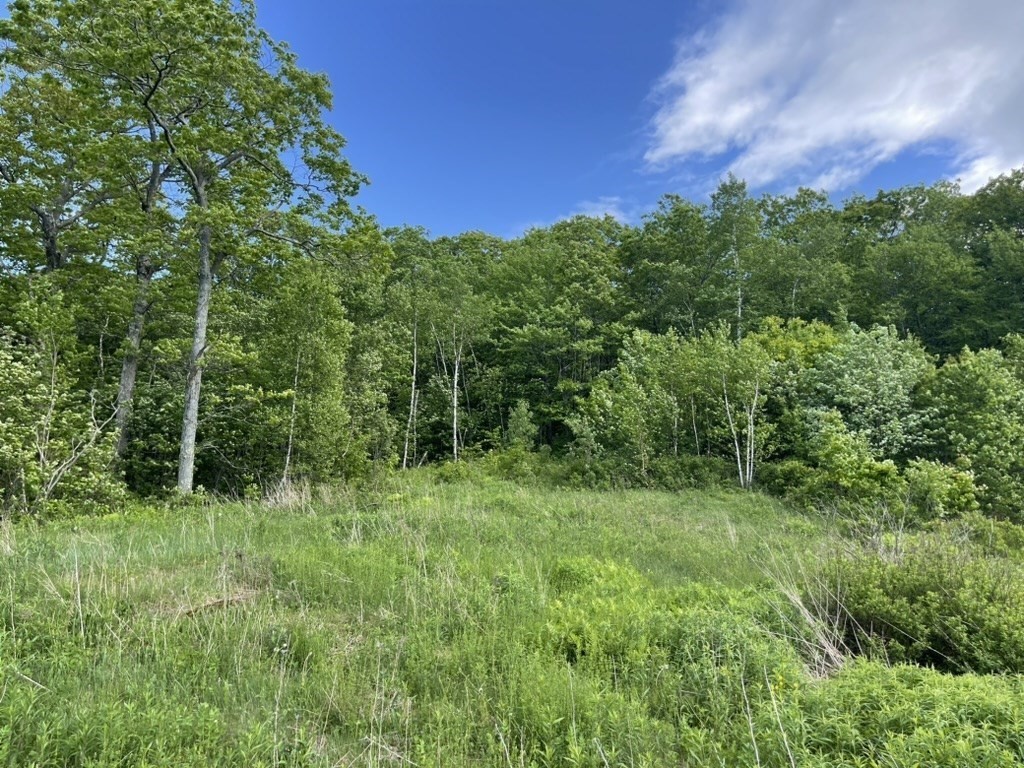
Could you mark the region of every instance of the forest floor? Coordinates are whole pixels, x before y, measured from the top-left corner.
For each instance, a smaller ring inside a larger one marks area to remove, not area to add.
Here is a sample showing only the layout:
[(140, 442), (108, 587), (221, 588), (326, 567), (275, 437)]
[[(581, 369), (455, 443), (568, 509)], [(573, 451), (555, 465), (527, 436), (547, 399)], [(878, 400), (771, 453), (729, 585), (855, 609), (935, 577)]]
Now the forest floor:
[(595, 492), (540, 489), (489, 479), (441, 483), (436, 473), (414, 472), (371, 489), (323, 491), (277, 503), (210, 503), (187, 508), (140, 508), (129, 514), (44, 524), (0, 523), (0, 765), (129, 766), (486, 765), (490, 766), (831, 765), (1013, 765), (1024, 759), (1024, 687), (1019, 676), (948, 675), (921, 668), (829, 657), (829, 640), (804, 616), (798, 595), (818, 564), (848, 544), (831, 523), (760, 495), (726, 492)]

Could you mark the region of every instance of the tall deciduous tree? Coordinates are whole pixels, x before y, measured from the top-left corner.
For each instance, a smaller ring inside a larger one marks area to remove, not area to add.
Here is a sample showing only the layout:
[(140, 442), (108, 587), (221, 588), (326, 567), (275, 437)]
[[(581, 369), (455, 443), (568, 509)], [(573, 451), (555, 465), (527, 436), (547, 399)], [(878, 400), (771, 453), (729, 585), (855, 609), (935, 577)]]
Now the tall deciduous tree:
[(579, 216), (544, 229), (534, 229), (511, 244), (496, 271), (493, 285), (500, 303), (497, 345), (508, 394), (508, 409), (517, 397), (526, 398), (533, 406), (545, 438), (551, 440), (561, 432), (577, 398), (586, 394), (594, 377), (612, 365), (627, 330), (623, 321), (622, 273), (616, 252), (625, 228), (611, 217), (600, 219)]
[(5, 87), (0, 102), (0, 207), (4, 212), (3, 254), (10, 267), (22, 271), (56, 271), (66, 266), (76, 255), (94, 255), (101, 250), (110, 230), (98, 231), (93, 216), (118, 196), (117, 179), (110, 171), (106, 156), (125, 144), (127, 127), (115, 115), (101, 113), (90, 94), (77, 87), (40, 53), (30, 53), (17, 44), (23, 27), (10, 20), (0, 22), (0, 39), (9, 45), (0, 56)]
[[(86, 65), (98, 56), (89, 34), (69, 34), (59, 11), (27, 3), (14, 3), (12, 19), (0, 26), (0, 36), (9, 43), (3, 54), (4, 71), (10, 81), (0, 122), (0, 175), (5, 206), (16, 217), (19, 207), (34, 214), (30, 223), (43, 247), (43, 270), (63, 269), (72, 259), (91, 254), (102, 257), (107, 265), (134, 275), (135, 291), (124, 347), (116, 405), (117, 453), (122, 456), (126, 447), (142, 336), (152, 280), (168, 259), (167, 237), (175, 220), (163, 190), (175, 170), (152, 119), (142, 121), (106, 86), (96, 69)], [(20, 254), (29, 270), (33, 265), (31, 247)]]
[(965, 201), (963, 215), (967, 248), (982, 269), (979, 311), (976, 321), (975, 344), (992, 346), (1008, 333), (1021, 331), (1024, 314), (1024, 208), (1024, 168), (1020, 168), (992, 180)]
[(933, 350), (950, 353), (958, 350), (971, 340), (974, 323), (972, 318), (979, 279), (978, 269), (969, 254), (950, 245), (943, 232), (933, 225), (914, 225), (893, 242), (882, 242), (869, 247), (858, 284), (860, 318), (895, 325), (902, 334), (912, 333)]
[(745, 326), (750, 322), (745, 311), (748, 304), (747, 285), (754, 267), (753, 262), (757, 254), (759, 243), (760, 217), (756, 203), (748, 194), (746, 184), (730, 173), (711, 197), (711, 218), (709, 230), (711, 246), (725, 267), (726, 283), (731, 290), (735, 312), (732, 322), (737, 340), (742, 338)]
[(469, 366), (479, 367), (474, 348), (489, 332), (493, 308), (481, 290), (482, 282), (490, 272), (491, 266), (500, 256), (502, 241), (482, 233), (470, 232), (451, 238), (442, 238), (435, 241), (428, 275), (430, 296), (428, 324), (436, 355), (436, 373), (445, 390), (448, 402), (452, 460), (458, 461), (464, 444), (467, 425), (462, 417), (471, 415), (472, 405)]
[(809, 320), (830, 320), (835, 318), (847, 301), (851, 279), (851, 270), (841, 257), (844, 237), (844, 229), (837, 210), (832, 206), (825, 193), (802, 188), (790, 196), (765, 195), (757, 201), (762, 214), (763, 237), (767, 244), (766, 253), (752, 278), (751, 293), (762, 317), (801, 318)]
[(345, 198), (357, 190), (360, 180), (341, 155), (343, 138), (326, 124), (322, 114), (331, 106), (327, 78), (301, 70), (287, 47), (271, 40), (257, 25), (253, 0), (20, 0), (12, 5), (12, 25), (21, 32), (20, 45), (46, 59), (49, 51), (60, 51), (65, 71), (74, 75), (73, 85), (101, 90), (100, 103), (118, 105), (119, 115), (139, 130), (152, 129), (152, 147), (177, 185), (175, 200), (182, 206), (183, 222), (194, 243), (196, 294), (192, 343), (189, 354), (178, 471), (178, 490), (186, 494), (192, 490), (200, 394), (212, 296), (216, 276), (229, 264), (260, 255), (259, 241), (268, 237), (310, 242), (309, 221), (336, 227), (347, 214)]
[(674, 194), (662, 198), (656, 211), (647, 216), (641, 228), (627, 235), (621, 247), (621, 257), (625, 272), (625, 285), (640, 327), (658, 333), (673, 329), (694, 334), (714, 321), (721, 293), (723, 277), (718, 253), (710, 247), (707, 212), (705, 207), (688, 202)]

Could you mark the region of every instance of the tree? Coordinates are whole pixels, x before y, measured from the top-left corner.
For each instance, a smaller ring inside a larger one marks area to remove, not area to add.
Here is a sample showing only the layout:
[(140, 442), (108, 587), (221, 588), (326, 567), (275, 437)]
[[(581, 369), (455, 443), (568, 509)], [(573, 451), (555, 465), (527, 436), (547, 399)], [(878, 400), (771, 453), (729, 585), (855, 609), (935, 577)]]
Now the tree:
[(139, 130), (152, 128), (151, 151), (159, 152), (177, 188), (175, 198), (182, 207), (183, 225), (195, 246), (196, 294), (192, 343), (188, 359), (177, 486), (185, 494), (192, 490), (199, 407), (211, 301), (216, 277), (227, 264), (261, 256), (261, 241), (279, 239), (308, 245), (316, 239), (309, 227), (315, 222), (338, 228), (348, 214), (345, 198), (356, 191), (360, 181), (342, 157), (343, 138), (322, 120), (331, 100), (326, 78), (300, 70), (293, 53), (258, 29), (253, 0), (100, 0), (20, 0), (12, 5), (12, 28), (19, 30), (18, 45), (42, 58), (55, 48), (62, 52), (61, 64), (74, 89), (102, 89), (101, 103), (119, 105), (118, 115)]
[(499, 367), (508, 404), (522, 397), (529, 401), (538, 418), (544, 439), (552, 443), (562, 435), (577, 398), (585, 396), (595, 376), (612, 365), (626, 331), (617, 248), (625, 228), (609, 216), (602, 219), (579, 216), (544, 229), (535, 229), (509, 244), (500, 263), (495, 266), (491, 288), (498, 303), (493, 369)]
[(434, 242), (431, 262), (427, 274), (428, 299), (425, 308), (428, 312), (426, 323), (429, 328), (435, 351), (435, 379), (446, 392), (451, 441), (450, 448), (453, 461), (458, 461), (466, 439), (467, 426), (462, 416), (471, 413), (470, 378), (467, 374), (467, 365), (478, 363), (474, 349), (489, 333), (494, 308), (481, 289), (492, 265), (498, 260), (503, 243), (495, 238), (476, 231), (453, 237), (441, 238)]
[(709, 233), (711, 246), (726, 269), (726, 283), (731, 285), (734, 298), (735, 315), (732, 322), (737, 340), (742, 338), (745, 323), (749, 323), (749, 318), (745, 318), (744, 311), (748, 298), (745, 293), (759, 248), (760, 217), (756, 203), (748, 194), (745, 182), (738, 179), (730, 173), (713, 194), (711, 199)]
[(641, 229), (627, 234), (621, 248), (626, 288), (640, 328), (656, 333), (663, 333), (670, 329), (694, 334), (714, 321), (718, 314), (723, 282), (720, 254), (710, 247), (706, 207), (687, 202), (674, 194), (660, 199), (657, 210), (646, 216)]
[(972, 255), (981, 271), (981, 280), (973, 343), (977, 346), (994, 346), (1005, 334), (1024, 331), (1024, 204), (1024, 168), (1019, 168), (992, 180), (964, 201), (962, 219), (964, 248)]
[(1024, 444), (1024, 384), (1017, 374), (1013, 358), (1008, 360), (998, 350), (988, 349), (977, 352), (966, 350), (946, 362), (924, 386), (923, 399), (931, 408), (928, 426), (932, 457), (951, 465), (961, 464), (972, 470), (978, 483), (980, 504), (989, 513), (1021, 521), (1024, 508), (1024, 456), (1019, 448)]
[(799, 318), (828, 321), (839, 315), (846, 303), (851, 281), (850, 268), (842, 259), (843, 227), (839, 215), (824, 193), (802, 188), (790, 196), (764, 195), (758, 202), (763, 218), (764, 253), (751, 277), (749, 293), (761, 317)]
[(102, 255), (110, 229), (97, 230), (97, 218), (122, 190), (107, 158), (124, 149), (129, 128), (116, 115), (104, 114), (93, 99), (50, 65), (41, 52), (29, 53), (21, 43), (24, 22), (19, 21), (19, 4), (13, 5), (14, 19), (0, 21), (0, 40), (8, 44), (0, 59), (5, 88), (0, 101), (0, 208), (4, 213), (3, 257), (12, 268), (30, 272), (60, 270), (76, 257)]
[(618, 367), (601, 375), (588, 398), (581, 403), (576, 433), (585, 432), (605, 454), (613, 456), (636, 476), (644, 480), (654, 459), (667, 457), (678, 458), (692, 428), (694, 454), (716, 456), (735, 461), (738, 484), (747, 490), (754, 485), (757, 462), (763, 453), (768, 431), (761, 421), (770, 382), (771, 357), (754, 334), (739, 340), (731, 339), (728, 327), (723, 324), (696, 337), (684, 338), (672, 332), (660, 336), (638, 331), (626, 341)]
[(420, 377), (420, 352), (427, 334), (422, 332), (429, 320), (429, 314), (423, 305), (426, 289), (423, 283), (431, 257), (431, 245), (427, 232), (422, 229), (406, 227), (389, 231), (387, 235), (395, 256), (393, 278), (388, 297), (392, 316), (399, 326), (404, 337), (405, 363), (410, 372), (401, 464), (402, 469), (410, 468), (416, 461), (418, 454), (418, 420), (421, 394)]
[(770, 377), (770, 358), (755, 338), (746, 337), (730, 342), (723, 326), (702, 335), (696, 342), (702, 361), (705, 374), (704, 386), (709, 394), (716, 391), (720, 394), (720, 404), (726, 423), (736, 465), (739, 484), (743, 489), (751, 489), (754, 483), (757, 459), (765, 439), (760, 417), (764, 409)]
[(979, 281), (978, 269), (969, 254), (955, 249), (947, 240), (947, 233), (932, 224), (914, 225), (894, 240), (877, 243), (867, 249), (864, 266), (857, 281), (860, 294), (856, 316), (878, 323), (894, 325), (902, 334), (912, 333), (932, 350), (945, 353), (953, 352), (971, 339), (975, 298)]
[(281, 464), (281, 485), (288, 486), (296, 473), (321, 481), (340, 474), (339, 469), (355, 442), (346, 389), (346, 364), (351, 345), (352, 325), (346, 318), (336, 290), (331, 290), (337, 278), (329, 268), (315, 262), (296, 259), (275, 273), (277, 284), (254, 320), (265, 324), (258, 352), (268, 390), (286, 395), (278, 401), (285, 411), (277, 414), (277, 458)]
[(917, 398), (918, 389), (934, 369), (934, 362), (916, 339), (901, 339), (894, 328), (879, 326), (865, 332), (853, 325), (836, 345), (819, 356), (812, 367), (804, 371), (802, 386), (804, 390), (803, 405), (817, 409), (835, 409), (842, 417), (851, 434), (864, 440), (875, 458), (901, 460), (913, 457), (915, 451), (922, 443), (924, 414)]
[(54, 505), (66, 505), (66, 510), (96, 508), (116, 500), (121, 490), (105, 470), (112, 456), (112, 446), (106, 428), (113, 415), (103, 405), (96, 390), (85, 391), (74, 376), (80, 357), (89, 353), (79, 349), (73, 327), (73, 319), (66, 310), (61, 293), (47, 281), (30, 284), (8, 319), (11, 325), (0, 331), (0, 447), (0, 508), (35, 513), (52, 512)]
[[(169, 240), (175, 220), (163, 191), (174, 170), (152, 118), (142, 124), (97, 78), (98, 72), (82, 69), (82, 63), (94, 55), (88, 35), (65, 33), (57, 16), (48, 20), (25, 2), (13, 6), (13, 18), (0, 28), (0, 36), (9, 43), (3, 62), (11, 85), (6, 94), (0, 133), (4, 135), (0, 177), (5, 183), (1, 188), (8, 210), (21, 206), (34, 213), (34, 226), (45, 252), (44, 270), (59, 270), (83, 256), (92, 256), (114, 269), (133, 273), (135, 294), (125, 339), (116, 405), (117, 454), (125, 454), (144, 324), (150, 306), (150, 285), (169, 258)], [(23, 260), (33, 249), (18, 248)], [(31, 270), (34, 259), (25, 262)]]

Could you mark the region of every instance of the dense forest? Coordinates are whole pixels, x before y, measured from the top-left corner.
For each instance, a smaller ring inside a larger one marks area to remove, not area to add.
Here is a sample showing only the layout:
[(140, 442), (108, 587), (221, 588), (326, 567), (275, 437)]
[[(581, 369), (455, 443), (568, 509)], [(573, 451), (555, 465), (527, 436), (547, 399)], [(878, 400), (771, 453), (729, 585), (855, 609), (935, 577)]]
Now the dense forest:
[(974, 510), (1019, 521), (1024, 511), (1024, 216), (1024, 169), (999, 177), (969, 195), (948, 181), (852, 197), (837, 205), (824, 191), (752, 195), (741, 179), (726, 177), (706, 203), (668, 194), (638, 225), (578, 216), (507, 239), (479, 232), (435, 238), (419, 227), (384, 229), (353, 201), (366, 179), (345, 160), (343, 138), (326, 122), (332, 99), (326, 79), (301, 69), (293, 52), (258, 29), (252, 3), (217, 0), (15, 0), (0, 29), (0, 502), (4, 513), (54, 515), (118, 507), (128, 499), (200, 491), (238, 497), (437, 462), (489, 461), (499, 472), (544, 475), (561, 484), (592, 487), (732, 485), (764, 489), (806, 505), (846, 504), (933, 519)]

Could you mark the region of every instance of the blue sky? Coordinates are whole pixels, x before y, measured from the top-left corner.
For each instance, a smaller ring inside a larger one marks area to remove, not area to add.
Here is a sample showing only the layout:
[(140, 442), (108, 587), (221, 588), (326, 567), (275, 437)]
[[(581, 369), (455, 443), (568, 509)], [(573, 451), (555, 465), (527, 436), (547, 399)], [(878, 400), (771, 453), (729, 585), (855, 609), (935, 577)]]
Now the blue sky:
[(652, 86), (673, 62), (677, 36), (695, 32), (706, 17), (710, 3), (646, 0), (641, 13), (631, 4), (601, 0), (382, 0), (328, 3), (321, 0), (260, 0), (260, 21), (272, 36), (290, 43), (305, 67), (329, 73), (335, 95), (334, 123), (349, 141), (348, 157), (373, 182), (358, 200), (384, 224), (418, 224), (440, 235), (476, 228), (505, 236), (579, 212), (619, 211), (630, 200), (654, 201), (665, 189), (665, 179), (644, 174), (645, 133), (656, 106), (648, 98)]
[(373, 182), (358, 200), (385, 225), (421, 224), (437, 236), (476, 228), (507, 237), (576, 213), (610, 213), (633, 223), (668, 191), (702, 200), (728, 170), (748, 180), (754, 191), (786, 192), (802, 184), (826, 189), (840, 199), (852, 193), (959, 177), (970, 191), (992, 176), (1024, 163), (1024, 106), (1024, 4), (1016, 0), (756, 0), (648, 0), (632, 4), (614, 0), (259, 0), (260, 22), (274, 37), (291, 43), (305, 67), (329, 73), (335, 93), (334, 123), (349, 140), (348, 156)]
[(993, 176), (1024, 165), (1024, 5), (1021, 0), (670, 0), (277, 0), (257, 0), (261, 25), (276, 39), (289, 42), (304, 67), (329, 74), (336, 99), (331, 120), (349, 141), (347, 156), (373, 182), (356, 201), (386, 225), (419, 224), (438, 236), (476, 229), (507, 237), (578, 213), (611, 215), (635, 224), (666, 192), (704, 200), (727, 171), (746, 179), (753, 192), (789, 192), (802, 185), (826, 190), (838, 201), (855, 193), (955, 178), (970, 192)]

